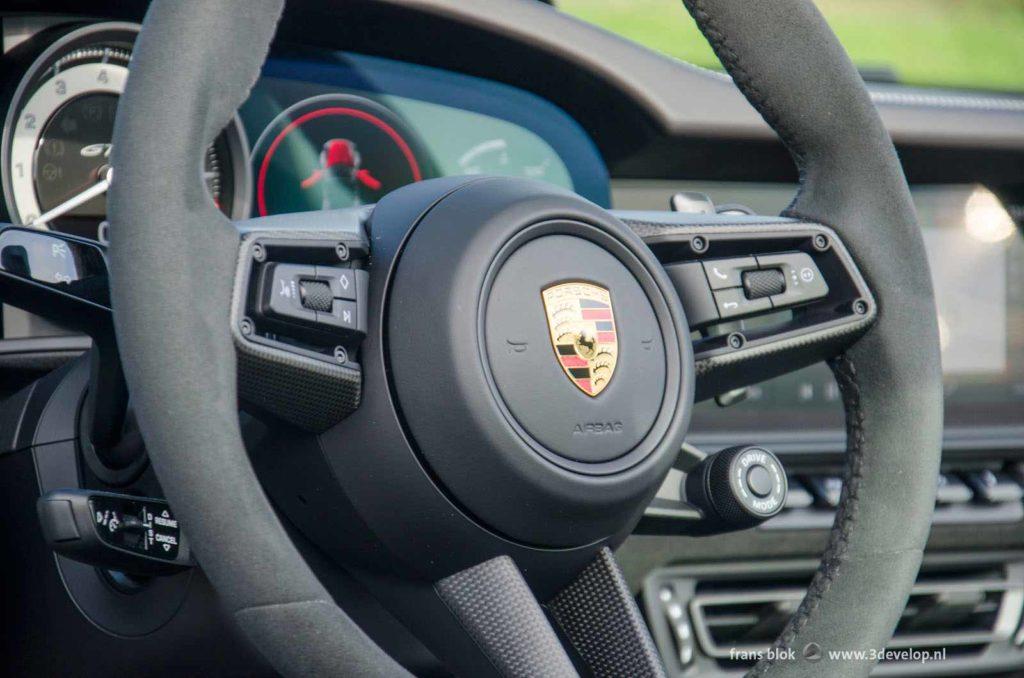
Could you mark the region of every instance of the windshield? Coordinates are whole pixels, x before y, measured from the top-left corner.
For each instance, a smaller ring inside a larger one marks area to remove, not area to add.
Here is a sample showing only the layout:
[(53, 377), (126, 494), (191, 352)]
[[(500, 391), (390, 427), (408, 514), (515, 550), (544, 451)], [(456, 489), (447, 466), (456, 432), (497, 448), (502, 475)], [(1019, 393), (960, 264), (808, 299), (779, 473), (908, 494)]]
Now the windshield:
[[(920, 86), (1024, 92), (1024, 0), (815, 0), (866, 79)], [(678, 0), (557, 0), (558, 8), (666, 54), (700, 66), (722, 69), (717, 59)]]

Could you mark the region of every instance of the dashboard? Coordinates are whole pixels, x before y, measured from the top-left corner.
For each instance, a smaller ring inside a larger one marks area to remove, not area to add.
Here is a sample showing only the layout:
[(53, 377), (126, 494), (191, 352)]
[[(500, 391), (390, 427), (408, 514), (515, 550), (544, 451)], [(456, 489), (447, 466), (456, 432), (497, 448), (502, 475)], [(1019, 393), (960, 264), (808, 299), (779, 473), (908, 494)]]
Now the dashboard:
[[(610, 179), (605, 157), (588, 130), (562, 108), (536, 94), (492, 80), (413, 63), (334, 50), (291, 45), (276, 48), (238, 115), (197, 160), (197, 174), (222, 212), (233, 219), (371, 204), (400, 185), (431, 178), (464, 174), (505, 174), (545, 181), (577, 193), (604, 207), (662, 209), (674, 190), (700, 190), (719, 202), (745, 205), (763, 213), (779, 213), (791, 195), (791, 183), (699, 181), (674, 182), (660, 190), (656, 181)], [(105, 201), (114, 113), (125, 84), (138, 23), (51, 20), (9, 51), (21, 68), (9, 102), (0, 152), (5, 207), (9, 221), (106, 240)], [(938, 290), (947, 394), (947, 426), (1024, 428), (1024, 244), (1000, 197), (981, 184), (934, 184), (913, 187)], [(824, 365), (750, 387), (741, 401), (725, 409), (710, 401), (699, 405), (694, 417), (694, 434), (841, 429), (842, 412), (838, 388)]]
[[(422, 1), (418, 2), (294, 0), (307, 11), (286, 14), (268, 60), (246, 103), (196, 162), (196, 178), (230, 219), (372, 204), (393, 188), (429, 178), (466, 174), (503, 174), (545, 181), (614, 210), (664, 210), (677, 191), (704, 192), (720, 207), (741, 205), (761, 214), (779, 214), (792, 197), (797, 173), (781, 145), (726, 78), (661, 57), (567, 18), (541, 3)], [(946, 441), (942, 492), (923, 576), (929, 586), (977, 577), (1002, 587), (982, 601), (1004, 600), (1000, 620), (1024, 612), (1024, 164), (1024, 100), (1008, 95), (913, 90), (891, 85), (868, 87), (899, 150), (921, 221), (939, 308), (946, 395)], [(697, 664), (709, 675), (733, 675), (746, 667), (714, 654), (719, 632), (754, 643), (774, 637), (779, 613), (809, 580), (831, 525), (846, 457), (842, 400), (828, 367), (818, 365), (695, 407), (689, 443), (708, 451), (742, 443), (766, 444), (778, 452), (790, 474), (792, 503), (763, 529), (697, 540), (673, 534), (671, 511), (678, 497), (678, 470), (656, 498), (669, 510), (647, 516), (618, 553), (630, 588), (638, 594), (671, 674), (683, 676)], [(2, 16), (5, 123), (0, 148), (4, 220), (103, 240), (112, 237), (105, 218), (114, 111), (126, 83), (143, 3), (114, 3), (103, 18), (82, 19), (95, 9), (70, 0), (55, 3), (66, 14)], [(0, 370), (36, 377), (82, 352), (83, 343), (60, 328), (6, 306), (0, 324)], [(1006, 667), (1024, 666), (1024, 630), (962, 647), (964, 661), (995, 657)], [(930, 599), (916, 607), (936, 612), (923, 626), (972, 610), (970, 600), (948, 614)], [(753, 605), (742, 595), (782, 590), (781, 603)], [(693, 613), (686, 641), (671, 606), (677, 603)], [(948, 671), (973, 674), (978, 663), (955, 664)], [(0, 400), (20, 383), (14, 376), (0, 386)], [(733, 610), (721, 596), (732, 596), (746, 607)]]
[[(689, 190), (710, 194), (718, 204), (738, 204), (768, 215), (782, 211), (793, 194), (788, 181), (653, 180), (630, 168), (636, 159), (618, 157), (602, 126), (609, 116), (570, 115), (577, 98), (551, 99), (496, 80), (405, 61), (289, 42), (275, 47), (247, 101), (197, 162), (197, 175), (223, 214), (234, 219), (371, 204), (398, 186), (430, 178), (466, 174), (503, 174), (545, 181), (581, 195), (602, 206), (624, 209), (664, 209), (674, 191)], [(11, 222), (107, 240), (105, 191), (109, 183), (110, 142), (118, 97), (127, 83), (132, 48), (140, 27), (132, 21), (93, 21), (38, 17), (4, 40), (12, 70), (0, 156), (5, 211)], [(1024, 430), (1024, 244), (1004, 198), (982, 183), (967, 183), (956, 173), (912, 185), (925, 237), (939, 304), (946, 389), (946, 428), (991, 433)], [(698, 405), (692, 422), (695, 438), (842, 431), (843, 415), (839, 390), (826, 366), (821, 365), (750, 387), (727, 408), (712, 400)], [(6, 308), (6, 336), (18, 335), (20, 312)], [(28, 337), (60, 331), (38, 321), (24, 333)]]

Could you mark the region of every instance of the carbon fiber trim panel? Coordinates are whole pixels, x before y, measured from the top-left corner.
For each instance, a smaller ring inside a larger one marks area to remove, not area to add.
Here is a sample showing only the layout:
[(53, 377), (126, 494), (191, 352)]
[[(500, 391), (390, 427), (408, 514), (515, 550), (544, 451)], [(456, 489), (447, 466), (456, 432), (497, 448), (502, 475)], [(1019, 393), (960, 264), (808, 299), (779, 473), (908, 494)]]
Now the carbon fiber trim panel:
[(666, 674), (650, 633), (630, 592), (612, 552), (606, 546), (579, 576), (546, 606), (566, 636), (597, 678), (663, 678)]
[(238, 390), (240, 400), (276, 416), (303, 429), (316, 432), (324, 430), (351, 414), (359, 405), (361, 394), (361, 374), (359, 370), (329, 364), (261, 346), (236, 337), (235, 341), (238, 363)]
[[(360, 404), (362, 375), (358, 366), (335, 364), (277, 346), (255, 341), (244, 335), (240, 329), (245, 309), (249, 272), (252, 260), (252, 245), (255, 240), (276, 237), (274, 232), (262, 231), (246, 235), (241, 242), (230, 323), (237, 358), (239, 398), (245, 405), (270, 414), (307, 431), (321, 432), (351, 414)], [(330, 241), (347, 242), (351, 250), (366, 249), (367, 243), (363, 236), (349, 232), (299, 232), (284, 230), (278, 234), (290, 240)]]
[(447, 577), (435, 585), (438, 594), (501, 674), (510, 678), (572, 678), (578, 675), (544, 613), (511, 558), (502, 556)]

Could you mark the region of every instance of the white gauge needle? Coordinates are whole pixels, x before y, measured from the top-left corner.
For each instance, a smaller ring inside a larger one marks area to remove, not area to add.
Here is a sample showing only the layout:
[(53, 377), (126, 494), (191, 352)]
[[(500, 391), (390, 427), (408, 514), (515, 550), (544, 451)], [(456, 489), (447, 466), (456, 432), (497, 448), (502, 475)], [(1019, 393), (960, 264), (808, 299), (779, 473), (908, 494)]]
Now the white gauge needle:
[(25, 225), (37, 227), (45, 226), (52, 220), (70, 211), (96, 197), (106, 192), (109, 188), (112, 176), (112, 168), (108, 167), (102, 174), (102, 178), (95, 184), (64, 202), (54, 207)]

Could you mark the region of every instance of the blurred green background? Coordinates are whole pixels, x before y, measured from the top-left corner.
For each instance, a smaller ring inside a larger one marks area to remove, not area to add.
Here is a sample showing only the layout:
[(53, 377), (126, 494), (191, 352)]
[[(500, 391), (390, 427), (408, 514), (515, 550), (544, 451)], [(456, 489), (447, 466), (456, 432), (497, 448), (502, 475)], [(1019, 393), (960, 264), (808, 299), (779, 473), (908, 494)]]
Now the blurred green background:
[[(857, 65), (865, 72), (887, 71), (901, 83), (928, 86), (1015, 91), (1024, 91), (1024, 0), (815, 0)], [(672, 56), (701, 66), (720, 68), (717, 60), (679, 0), (554, 0), (558, 8)]]

